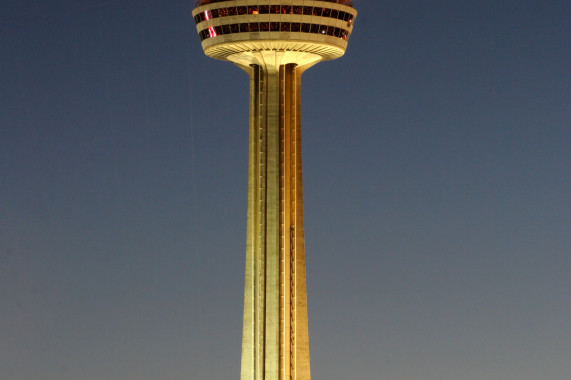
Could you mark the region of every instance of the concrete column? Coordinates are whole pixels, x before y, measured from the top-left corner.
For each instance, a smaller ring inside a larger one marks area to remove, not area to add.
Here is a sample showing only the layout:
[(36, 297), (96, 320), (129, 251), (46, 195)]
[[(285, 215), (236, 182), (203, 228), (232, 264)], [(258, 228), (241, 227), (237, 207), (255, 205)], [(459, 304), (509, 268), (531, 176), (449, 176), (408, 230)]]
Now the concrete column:
[(250, 134), (246, 270), (241, 380), (310, 380), (304, 240), (303, 235), (303, 215), (300, 110), (300, 80), (303, 70), (294, 64), (280, 65), (279, 53), (260, 57), (258, 64), (243, 68), (249, 73), (251, 85), (250, 100)]

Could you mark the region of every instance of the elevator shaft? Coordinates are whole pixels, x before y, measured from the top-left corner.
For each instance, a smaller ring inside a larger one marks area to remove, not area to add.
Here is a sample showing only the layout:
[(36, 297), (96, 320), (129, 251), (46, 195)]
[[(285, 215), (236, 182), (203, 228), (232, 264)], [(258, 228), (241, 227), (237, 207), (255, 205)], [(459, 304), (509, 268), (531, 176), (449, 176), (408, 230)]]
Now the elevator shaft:
[(300, 80), (304, 69), (292, 64), (270, 66), (258, 64), (243, 68), (250, 74), (250, 117), (247, 240), (241, 380), (310, 380), (303, 213), (300, 110)]

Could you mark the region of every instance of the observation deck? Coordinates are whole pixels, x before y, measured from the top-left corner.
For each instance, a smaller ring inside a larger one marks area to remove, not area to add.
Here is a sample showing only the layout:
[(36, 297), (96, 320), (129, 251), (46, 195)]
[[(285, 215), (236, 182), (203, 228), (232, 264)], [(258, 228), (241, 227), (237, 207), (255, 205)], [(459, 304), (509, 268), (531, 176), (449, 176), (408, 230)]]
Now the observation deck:
[(276, 53), (280, 55), (280, 64), (294, 63), (301, 66), (341, 57), (345, 52), (357, 13), (350, 0), (280, 0), (199, 0), (196, 7), (192, 12), (205, 54), (215, 59), (231, 61), (241, 66), (247, 66), (265, 61), (261, 56)]

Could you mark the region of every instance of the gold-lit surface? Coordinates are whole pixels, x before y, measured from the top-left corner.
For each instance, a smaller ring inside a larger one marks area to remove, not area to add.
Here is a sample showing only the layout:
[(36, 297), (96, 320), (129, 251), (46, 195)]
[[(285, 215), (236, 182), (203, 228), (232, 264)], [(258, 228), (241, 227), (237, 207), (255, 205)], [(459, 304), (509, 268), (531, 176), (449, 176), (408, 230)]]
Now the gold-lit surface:
[[(233, 62), (247, 72), (250, 77), (250, 117), (247, 234), (241, 380), (311, 380), (310, 372), (303, 213), (300, 110), (301, 102), (301, 75), (305, 70), (321, 61), (339, 58), (344, 54), (353, 24), (338, 19), (295, 14), (233, 15), (220, 18), (197, 19), (197, 30), (203, 39), (202, 44), (205, 54), (213, 58)], [(254, 23), (294, 23), (319, 25), (325, 31), (339, 33), (343, 27), (348, 35), (293, 32), (244, 32), (236, 26)], [(197, 7), (192, 16), (205, 16), (212, 9), (275, 3), (268, 0), (241, 0), (213, 3)], [(321, 1), (282, 0), (278, 4), (317, 7), (325, 6), (339, 10), (352, 21), (357, 14), (353, 7)], [(214, 28), (225, 26), (234, 26), (234, 32), (218, 34)]]
[(316, 63), (323, 60), (329, 60), (341, 57), (345, 50), (338, 46), (311, 42), (312, 41), (298, 42), (277, 40), (262, 40), (264, 41), (223, 43), (219, 43), (205, 49), (205, 53), (209, 56), (213, 58), (231, 61), (239, 65), (243, 65), (248, 66), (252, 64), (256, 64), (260, 65), (269, 64), (276, 65), (276, 63), (271, 63), (269, 58), (260, 58), (261, 55), (277, 54), (279, 60), (278, 65), (283, 65), (293, 63), (303, 66), (312, 63)]
[(247, 253), (242, 358), (242, 380), (297, 379), (310, 380), (309, 351), (305, 267), (302, 184), (300, 107), (300, 79), (304, 68), (289, 64), (280, 66), (277, 70), (268, 70), (261, 66), (256, 65), (247, 69), (250, 74), (251, 86), (250, 155), (247, 242)]

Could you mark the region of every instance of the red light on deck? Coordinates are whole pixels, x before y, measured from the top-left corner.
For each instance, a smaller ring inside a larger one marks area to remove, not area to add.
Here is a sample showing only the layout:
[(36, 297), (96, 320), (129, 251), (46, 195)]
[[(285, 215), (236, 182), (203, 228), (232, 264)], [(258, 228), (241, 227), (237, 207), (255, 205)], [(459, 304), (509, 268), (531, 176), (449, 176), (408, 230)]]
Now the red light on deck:
[[(210, 27), (208, 28), (210, 36), (211, 37), (216, 37), (217, 35), (217, 34), (214, 27)], [(205, 13), (205, 19), (207, 20), (211, 19), (211, 15), (209, 10), (206, 10)]]

